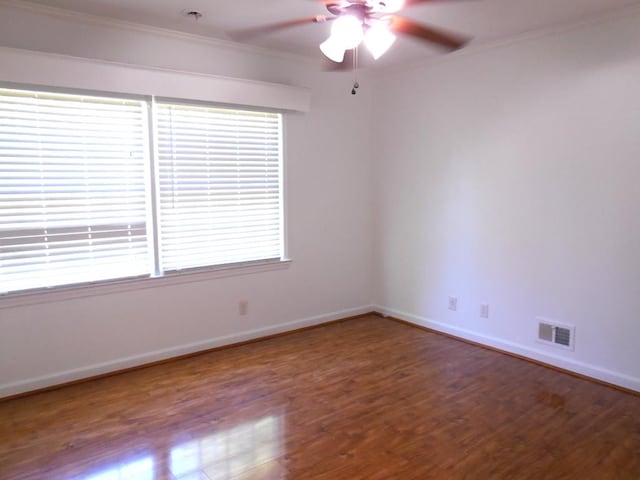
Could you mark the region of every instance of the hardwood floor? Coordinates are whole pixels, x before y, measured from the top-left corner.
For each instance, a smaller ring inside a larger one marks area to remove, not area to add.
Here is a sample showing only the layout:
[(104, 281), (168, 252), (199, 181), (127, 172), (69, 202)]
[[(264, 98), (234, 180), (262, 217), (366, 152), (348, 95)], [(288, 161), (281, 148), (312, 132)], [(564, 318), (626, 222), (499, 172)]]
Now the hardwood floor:
[(640, 479), (640, 398), (488, 350), (373, 316), (339, 323), (283, 337), (206, 354), (28, 397), (0, 403), (0, 479), (139, 480), (394, 479)]

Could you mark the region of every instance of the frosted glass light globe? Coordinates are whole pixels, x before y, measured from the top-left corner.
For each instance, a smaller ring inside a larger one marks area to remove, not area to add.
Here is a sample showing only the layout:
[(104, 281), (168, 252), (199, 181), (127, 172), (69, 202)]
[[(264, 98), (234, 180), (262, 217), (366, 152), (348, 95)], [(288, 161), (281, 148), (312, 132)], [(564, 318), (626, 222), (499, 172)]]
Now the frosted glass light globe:
[(344, 15), (335, 20), (332, 26), (331, 32), (331, 36), (346, 50), (352, 49), (358, 46), (361, 42), (363, 38), (363, 33), (362, 22), (352, 15)]
[(367, 31), (364, 37), (364, 43), (376, 61), (381, 56), (394, 44), (396, 37), (389, 29), (387, 25), (377, 24), (370, 27)]
[(323, 54), (333, 61), (339, 63), (343, 62), (345, 54), (345, 50), (339, 42), (331, 35), (327, 40), (320, 44), (320, 48)]

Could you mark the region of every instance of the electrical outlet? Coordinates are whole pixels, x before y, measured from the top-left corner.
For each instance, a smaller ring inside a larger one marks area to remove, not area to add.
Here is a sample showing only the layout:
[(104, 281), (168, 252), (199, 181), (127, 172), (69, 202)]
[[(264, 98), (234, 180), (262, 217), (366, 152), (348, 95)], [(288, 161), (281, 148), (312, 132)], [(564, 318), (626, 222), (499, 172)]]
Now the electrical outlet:
[(457, 297), (451, 297), (451, 295), (448, 299), (448, 309), (452, 311), (457, 311), (457, 307), (458, 299)]
[(483, 318), (489, 318), (489, 304), (481, 304), (480, 311), (480, 317)]
[(239, 314), (244, 316), (248, 314), (248, 301), (244, 300), (243, 300), (239, 302), (238, 307)]

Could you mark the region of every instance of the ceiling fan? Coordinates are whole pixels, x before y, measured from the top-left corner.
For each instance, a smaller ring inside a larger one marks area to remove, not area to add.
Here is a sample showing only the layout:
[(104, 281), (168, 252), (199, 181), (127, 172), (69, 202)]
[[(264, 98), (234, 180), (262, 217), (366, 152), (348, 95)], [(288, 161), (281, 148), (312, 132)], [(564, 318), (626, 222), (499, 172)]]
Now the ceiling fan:
[(284, 21), (242, 30), (230, 32), (232, 38), (242, 40), (261, 35), (304, 24), (332, 22), (331, 34), (327, 40), (320, 44), (320, 48), (324, 55), (334, 62), (344, 65), (345, 53), (357, 48), (363, 42), (376, 61), (392, 46), (396, 39), (396, 34), (406, 35), (438, 46), (448, 51), (460, 49), (470, 41), (469, 37), (451, 33), (431, 26), (421, 24), (395, 14), (405, 7), (430, 2), (434, 0), (317, 0), (324, 4), (330, 15), (320, 15)]

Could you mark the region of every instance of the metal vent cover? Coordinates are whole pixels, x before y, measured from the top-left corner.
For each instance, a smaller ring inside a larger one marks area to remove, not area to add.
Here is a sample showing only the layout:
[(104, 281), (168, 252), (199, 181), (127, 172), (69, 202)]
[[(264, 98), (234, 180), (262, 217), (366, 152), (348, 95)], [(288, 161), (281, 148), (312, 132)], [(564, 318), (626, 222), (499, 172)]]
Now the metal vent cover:
[(571, 344), (571, 330), (567, 328), (557, 327), (555, 329), (555, 335), (554, 339), (555, 343), (569, 347)]
[(553, 342), (553, 329), (552, 325), (544, 323), (539, 323), (539, 339), (544, 341)]
[(573, 350), (574, 348), (574, 344), (575, 326), (563, 324), (548, 319), (538, 318), (538, 336), (537, 341), (541, 343), (547, 344), (566, 349)]

